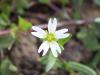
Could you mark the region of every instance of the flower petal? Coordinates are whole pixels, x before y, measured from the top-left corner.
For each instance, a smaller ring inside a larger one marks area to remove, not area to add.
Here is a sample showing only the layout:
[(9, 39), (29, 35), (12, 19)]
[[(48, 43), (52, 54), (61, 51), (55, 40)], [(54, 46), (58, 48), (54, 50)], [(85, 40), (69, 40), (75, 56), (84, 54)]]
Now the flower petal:
[(56, 34), (60, 34), (63, 33), (63, 34), (69, 31), (67, 30), (69, 29), (64, 29), (66, 28), (56, 31)]
[(42, 56), (46, 55), (47, 51), (48, 53), (49, 47), (49, 43), (47, 41), (45, 44), (44, 51), (42, 55)]
[(38, 32), (40, 32), (44, 34), (46, 34), (46, 32), (42, 29), (41, 28), (36, 26), (32, 26), (32, 29)]
[[(38, 54), (39, 53), (43, 50), (44, 50), (47, 44), (47, 41), (44, 41), (40, 46), (38, 50)], [(47, 49), (47, 48), (46, 47), (46, 49)]]
[(55, 17), (53, 21), (52, 27), (51, 27), (53, 32), (57, 31), (56, 30), (57, 24), (57, 19)]
[(57, 23), (57, 19), (55, 17), (52, 21), (52, 19), (49, 20), (48, 25), (48, 30), (50, 33), (54, 33), (56, 30)]
[(65, 34), (56, 34), (56, 39), (61, 39), (66, 38), (71, 34), (67, 33)]
[(54, 43), (56, 47), (56, 50), (59, 51), (57, 52), (61, 54), (61, 49), (58, 43), (56, 42), (54, 42)]
[(52, 19), (50, 18), (48, 22), (48, 31), (50, 32), (52, 28), (51, 27), (52, 23)]
[(57, 57), (58, 55), (56, 49), (56, 47), (53, 41), (52, 43), (51, 41), (50, 46), (51, 50), (54, 56)]
[(31, 32), (31, 34), (39, 38), (44, 38), (45, 36), (46, 35), (40, 32)]

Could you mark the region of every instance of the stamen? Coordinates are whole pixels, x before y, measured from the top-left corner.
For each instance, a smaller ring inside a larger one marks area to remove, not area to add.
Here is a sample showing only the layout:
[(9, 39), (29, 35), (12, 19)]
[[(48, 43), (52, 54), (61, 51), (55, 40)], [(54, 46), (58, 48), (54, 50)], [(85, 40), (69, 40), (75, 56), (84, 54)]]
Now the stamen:
[(45, 39), (50, 42), (53, 41), (57, 40), (56, 39), (55, 34), (51, 33), (47, 33), (46, 36), (46, 38)]

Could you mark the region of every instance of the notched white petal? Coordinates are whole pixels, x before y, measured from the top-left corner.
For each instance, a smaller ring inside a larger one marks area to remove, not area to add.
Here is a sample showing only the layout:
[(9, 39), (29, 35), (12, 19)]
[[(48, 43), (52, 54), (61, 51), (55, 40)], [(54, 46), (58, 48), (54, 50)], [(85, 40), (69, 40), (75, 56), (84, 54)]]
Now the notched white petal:
[(56, 58), (58, 55), (56, 49), (56, 47), (52, 41), (50, 44), (50, 48), (52, 52), (52, 53)]
[(39, 38), (44, 38), (45, 34), (37, 32), (31, 32), (31, 34)]
[(48, 22), (48, 31), (50, 32), (51, 31), (52, 19), (50, 18)]
[(32, 26), (32, 29), (40, 33), (45, 34), (47, 33), (42, 29), (41, 28), (36, 26)]
[(57, 20), (58, 19), (54, 18), (53, 23), (54, 30), (56, 30), (57, 24)]
[(44, 50), (47, 43), (47, 41), (44, 41), (40, 46), (38, 50), (38, 54), (39, 53), (43, 50)]
[(57, 19), (55, 18), (52, 20), (50, 17), (48, 24), (48, 29), (49, 33), (54, 33), (56, 30), (57, 23)]
[(57, 25), (57, 19), (55, 17), (53, 20), (53, 24), (56, 25)]
[(56, 47), (57, 52), (61, 54), (61, 49), (58, 43), (56, 42), (54, 42)]
[(45, 44), (45, 46), (44, 51), (42, 55), (42, 56), (46, 55), (49, 49), (49, 45), (47, 41)]
[(57, 23), (57, 19), (55, 18), (54, 17), (53, 22), (51, 26), (51, 31), (50, 32), (54, 33), (56, 31)]
[(63, 34), (69, 31), (67, 30), (69, 29), (62, 29), (57, 31), (56, 30), (56, 34), (62, 34), (63, 32)]
[(71, 34), (67, 33), (65, 34), (56, 34), (56, 39), (61, 39), (66, 38)]

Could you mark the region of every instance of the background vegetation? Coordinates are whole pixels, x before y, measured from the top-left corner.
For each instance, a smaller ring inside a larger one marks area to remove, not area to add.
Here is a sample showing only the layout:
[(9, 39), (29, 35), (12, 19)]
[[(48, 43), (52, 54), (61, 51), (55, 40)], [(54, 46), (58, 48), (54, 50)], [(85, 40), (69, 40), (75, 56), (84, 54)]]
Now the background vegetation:
[[(0, 0), (0, 75), (100, 75), (100, 22), (97, 22), (95, 18), (100, 17), (100, 0)], [(60, 54), (58, 58), (53, 57), (51, 53), (50, 52), (45, 56), (43, 57), (37, 53), (37, 50), (41, 43), (41, 40), (36, 38), (31, 35), (31, 29), (32, 25), (39, 25), (43, 28), (43, 25), (47, 24), (49, 18), (51, 18), (52, 17), (56, 17), (61, 24), (59, 28), (65, 28), (65, 27), (69, 29), (69, 33), (71, 33), (71, 35), (69, 38), (59, 41), (61, 45), (64, 45), (64, 51), (63, 49), (61, 56)]]

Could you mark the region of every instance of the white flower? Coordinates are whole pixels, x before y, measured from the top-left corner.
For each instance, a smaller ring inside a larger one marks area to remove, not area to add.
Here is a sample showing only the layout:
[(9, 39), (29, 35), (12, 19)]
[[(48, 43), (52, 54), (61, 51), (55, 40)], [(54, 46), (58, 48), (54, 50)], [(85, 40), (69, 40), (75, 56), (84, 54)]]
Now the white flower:
[(39, 46), (38, 52), (39, 54), (42, 50), (43, 52), (42, 56), (44, 56), (48, 51), (50, 49), (55, 57), (57, 57), (59, 52), (60, 53), (61, 53), (61, 49), (58, 43), (56, 42), (60, 39), (61, 39), (65, 38), (69, 36), (69, 33), (65, 33), (68, 32), (68, 29), (63, 29), (56, 31), (57, 23), (57, 19), (55, 18), (52, 20), (50, 17), (48, 24), (48, 31), (42, 29), (36, 26), (33, 26), (32, 29), (37, 32), (31, 32), (32, 34), (33, 35), (39, 38), (44, 40), (40, 47)]

